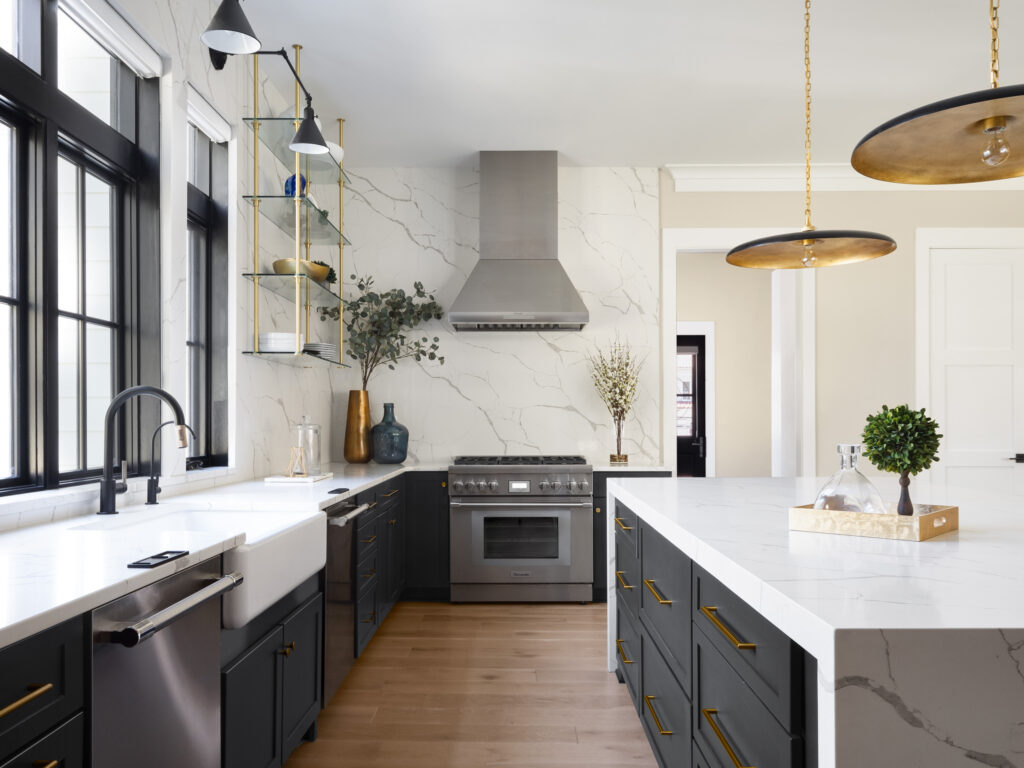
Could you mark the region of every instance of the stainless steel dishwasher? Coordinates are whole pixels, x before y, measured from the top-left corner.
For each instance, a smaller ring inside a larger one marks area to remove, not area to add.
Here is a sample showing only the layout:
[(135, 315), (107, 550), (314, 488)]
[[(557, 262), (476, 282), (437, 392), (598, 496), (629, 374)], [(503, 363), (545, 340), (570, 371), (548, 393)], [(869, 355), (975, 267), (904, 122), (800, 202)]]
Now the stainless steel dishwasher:
[(101, 768), (126, 768), (143, 765), (149, 768), (219, 768), (221, 762), (220, 669), (219, 644), (221, 595), (243, 581), (239, 572), (221, 577), (221, 559), (217, 557), (186, 569), (93, 610), (92, 765)]
[(327, 554), (325, 570), (325, 625), (324, 704), (328, 703), (353, 666), (355, 655), (355, 602), (356, 598), (354, 580), (354, 518), (369, 508), (367, 504), (356, 506), (353, 498), (334, 504), (325, 510), (327, 517)]

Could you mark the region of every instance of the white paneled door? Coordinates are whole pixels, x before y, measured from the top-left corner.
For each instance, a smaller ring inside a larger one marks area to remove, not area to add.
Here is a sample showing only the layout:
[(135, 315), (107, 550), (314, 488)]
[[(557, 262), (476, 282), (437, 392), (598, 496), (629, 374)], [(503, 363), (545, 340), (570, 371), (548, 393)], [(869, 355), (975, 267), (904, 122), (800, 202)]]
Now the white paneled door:
[(940, 482), (1024, 494), (1024, 463), (1015, 462), (1016, 453), (1024, 453), (1024, 248), (941, 249), (929, 251), (930, 414), (940, 423), (944, 437), (940, 451), (941, 460), (933, 469), (933, 479)]

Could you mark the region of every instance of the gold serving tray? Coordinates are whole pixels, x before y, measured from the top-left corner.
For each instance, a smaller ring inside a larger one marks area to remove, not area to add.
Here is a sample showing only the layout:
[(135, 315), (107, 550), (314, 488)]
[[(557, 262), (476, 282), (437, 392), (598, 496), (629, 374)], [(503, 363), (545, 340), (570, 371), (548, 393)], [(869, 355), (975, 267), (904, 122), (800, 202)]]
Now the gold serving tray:
[(812, 504), (789, 508), (789, 530), (911, 541), (924, 541), (959, 529), (959, 508), (954, 506), (915, 504), (913, 516), (899, 516), (893, 508), (884, 514), (839, 510), (815, 510)]

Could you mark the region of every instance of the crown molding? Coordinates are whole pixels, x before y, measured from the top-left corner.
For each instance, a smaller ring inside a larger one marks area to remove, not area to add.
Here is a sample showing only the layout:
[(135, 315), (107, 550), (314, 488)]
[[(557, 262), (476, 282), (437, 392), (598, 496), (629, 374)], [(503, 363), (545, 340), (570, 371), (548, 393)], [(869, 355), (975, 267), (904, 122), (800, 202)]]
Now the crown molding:
[[(753, 164), (749, 165), (671, 164), (664, 167), (672, 175), (676, 192), (803, 192), (805, 183), (805, 169), (803, 164)], [(812, 190), (816, 192), (878, 191), (893, 192), (924, 191), (1024, 191), (1024, 177), (966, 184), (934, 185), (899, 184), (881, 181), (858, 174), (849, 164), (812, 164)]]
[(62, 0), (61, 7), (89, 34), (132, 69), (140, 77), (149, 78), (162, 76), (167, 70), (163, 57), (135, 28), (118, 10), (105, 0)]

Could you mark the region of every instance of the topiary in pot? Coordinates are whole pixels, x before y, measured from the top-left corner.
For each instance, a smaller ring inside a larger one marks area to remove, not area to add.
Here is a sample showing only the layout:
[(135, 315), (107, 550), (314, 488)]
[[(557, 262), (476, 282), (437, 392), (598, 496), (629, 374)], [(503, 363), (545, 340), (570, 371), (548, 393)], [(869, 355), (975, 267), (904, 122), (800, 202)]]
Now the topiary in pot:
[(915, 410), (904, 404), (891, 409), (884, 405), (880, 412), (868, 416), (862, 435), (863, 455), (881, 471), (899, 473), (901, 490), (897, 511), (901, 515), (912, 515), (914, 510), (909, 494), (910, 476), (929, 468), (932, 463), (939, 460), (937, 453), (942, 435), (938, 431), (938, 423), (926, 415), (925, 409)]

